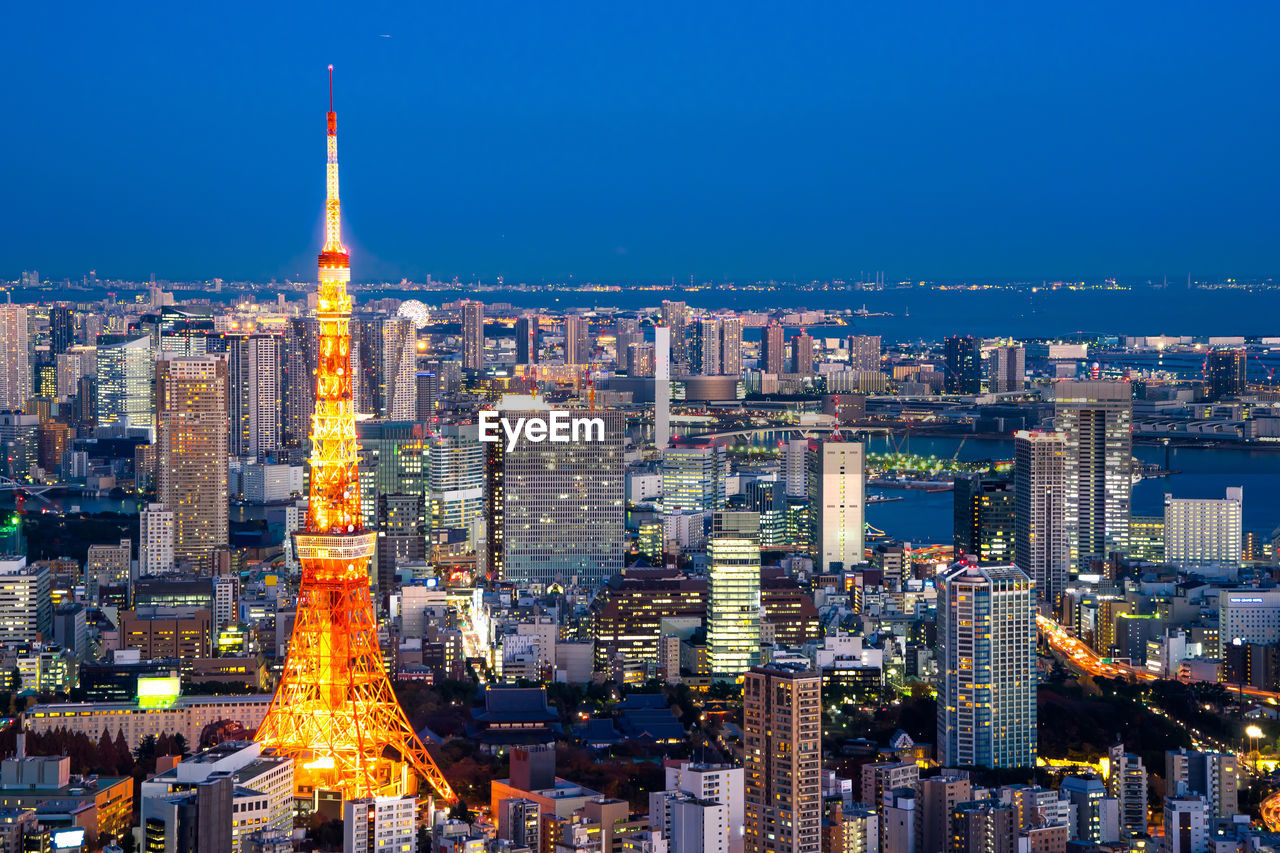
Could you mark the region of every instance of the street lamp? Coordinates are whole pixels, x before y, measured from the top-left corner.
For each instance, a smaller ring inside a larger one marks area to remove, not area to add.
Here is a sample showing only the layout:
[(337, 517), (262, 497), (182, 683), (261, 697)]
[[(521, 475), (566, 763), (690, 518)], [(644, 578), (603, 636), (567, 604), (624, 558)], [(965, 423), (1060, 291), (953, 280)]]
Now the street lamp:
[(1257, 741), (1261, 739), (1264, 735), (1263, 729), (1256, 725), (1251, 725), (1246, 728), (1245, 734), (1253, 744), (1254, 764), (1254, 774), (1256, 777), (1258, 770), (1258, 762)]

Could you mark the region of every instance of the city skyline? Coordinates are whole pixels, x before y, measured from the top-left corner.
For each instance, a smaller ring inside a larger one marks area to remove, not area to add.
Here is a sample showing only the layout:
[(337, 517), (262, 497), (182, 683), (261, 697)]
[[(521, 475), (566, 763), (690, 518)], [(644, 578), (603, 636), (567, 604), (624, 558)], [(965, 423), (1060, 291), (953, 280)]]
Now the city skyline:
[[(1280, 265), (1272, 240), (1277, 175), (1265, 146), (1276, 119), (1259, 107), (1253, 81), (1275, 77), (1275, 60), (1259, 41), (1277, 11), (1264, 5), (1209, 11), (1139, 5), (1058, 17), (985, 12), (837, 9), (781, 18), (756, 6), (729, 17), (724, 6), (709, 5), (673, 21), (599, 9), (587, 13), (345, 12), (341, 33), (293, 6), (254, 12), (250, 28), (231, 17), (200, 22), (203, 38), (255, 59), (226, 62), (189, 36), (187, 13), (132, 20), (106, 14), (60, 36), (39, 6), (18, 10), (14, 30), (27, 35), (5, 59), (30, 85), (16, 90), (16, 107), (39, 132), (17, 136), (0, 173), (14, 201), (0, 216), (12, 248), (0, 251), (0, 269), (42, 268), (59, 277), (97, 268), (120, 278), (261, 279), (308, 276), (305, 246), (316, 232), (314, 174), (294, 154), (307, 145), (309, 76), (334, 61), (350, 95), (347, 146), (359, 166), (349, 233), (368, 277), (646, 280), (823, 279), (894, 269), (909, 277), (1046, 277), (1268, 275)], [(99, 213), (103, 194), (112, 198), (112, 216)]]

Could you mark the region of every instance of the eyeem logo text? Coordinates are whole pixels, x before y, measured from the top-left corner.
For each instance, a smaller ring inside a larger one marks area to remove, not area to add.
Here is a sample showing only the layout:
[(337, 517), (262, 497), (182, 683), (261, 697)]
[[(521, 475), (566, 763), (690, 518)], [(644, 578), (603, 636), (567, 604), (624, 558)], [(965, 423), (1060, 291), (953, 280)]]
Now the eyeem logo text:
[(604, 441), (605, 427), (603, 418), (573, 417), (563, 411), (551, 411), (544, 417), (516, 418), (513, 422), (491, 410), (482, 410), (479, 414), (479, 437), (482, 442), (499, 443), (505, 433), (507, 452), (513, 451), (521, 437), (532, 443), (550, 442), (557, 443)]

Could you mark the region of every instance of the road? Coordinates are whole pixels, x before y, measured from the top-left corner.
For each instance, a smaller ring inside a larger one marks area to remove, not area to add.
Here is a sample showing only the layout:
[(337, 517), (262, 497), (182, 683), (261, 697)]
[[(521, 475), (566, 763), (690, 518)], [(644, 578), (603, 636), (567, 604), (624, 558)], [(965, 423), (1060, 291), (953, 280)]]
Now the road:
[[(1105, 662), (1092, 649), (1070, 634), (1057, 622), (1041, 614), (1037, 614), (1037, 626), (1040, 633), (1054, 650), (1065, 656), (1074, 667), (1081, 671), (1097, 676), (1134, 678), (1141, 681), (1159, 680), (1157, 676), (1144, 668), (1118, 662)], [(1244, 686), (1232, 685), (1230, 692), (1273, 703), (1280, 703), (1280, 693)]]

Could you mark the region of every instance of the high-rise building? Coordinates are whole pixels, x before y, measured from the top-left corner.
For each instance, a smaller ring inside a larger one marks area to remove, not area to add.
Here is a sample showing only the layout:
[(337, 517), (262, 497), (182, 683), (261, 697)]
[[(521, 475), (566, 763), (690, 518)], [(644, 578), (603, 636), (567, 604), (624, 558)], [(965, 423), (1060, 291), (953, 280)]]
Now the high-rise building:
[(945, 849), (952, 853), (1019, 853), (1019, 828), (1016, 808), (996, 800), (984, 800), (959, 803), (952, 811), (950, 817), (950, 845)]
[(761, 577), (759, 534), (759, 514), (752, 512), (717, 513), (717, 526), (728, 529), (713, 534), (708, 545), (707, 654), (710, 671), (718, 678), (734, 680), (760, 661)]
[(156, 395), (158, 407), (157, 474), (157, 498), (174, 514), (174, 558), (180, 560), (203, 560), (212, 550), (228, 545), (228, 486), (227, 363), (213, 356), (194, 356), (159, 361), (157, 365)]
[(744, 801), (744, 768), (723, 764), (707, 764), (681, 760), (673, 760), (665, 763), (665, 789), (669, 792), (680, 792), (698, 799), (721, 804), (725, 807), (726, 837), (728, 853), (741, 853), (744, 845), (745, 806)]
[[(501, 496), (491, 495), (491, 518), (490, 537), (501, 525), (502, 579), (520, 584), (597, 586), (622, 570), (625, 538), (624, 511), (623, 412), (606, 410), (568, 409), (558, 411), (587, 427), (586, 434), (568, 442), (530, 441), (525, 430), (510, 450), (505, 440), (491, 444), (501, 477)], [(506, 398), (499, 413), (512, 425), (520, 418), (548, 425), (551, 408), (537, 408), (533, 398)]]
[(972, 784), (967, 772), (944, 772), (942, 774), (918, 780), (918, 826), (920, 842), (917, 846), (920, 851), (931, 850), (948, 851), (952, 814), (957, 808), (972, 799)]
[(152, 342), (150, 336), (130, 337), (116, 335), (102, 335), (97, 338), (96, 363), (96, 423), (99, 427), (118, 424), (143, 427), (153, 427), (156, 410), (155, 395), (155, 363)]
[(1214, 349), (1209, 353), (1206, 364), (1206, 372), (1210, 399), (1217, 400), (1242, 397), (1246, 392), (1247, 354), (1243, 349), (1223, 349)]
[(1165, 797), (1163, 813), (1164, 843), (1161, 853), (1208, 853), (1210, 815), (1203, 798), (1196, 796), (1170, 796)]
[(373, 797), (345, 801), (342, 806), (343, 822), (343, 853), (417, 853), (417, 798), (410, 796), (399, 797)]
[(1131, 389), (1128, 382), (1090, 381), (1062, 381), (1055, 385), (1055, 426), (1065, 437), (1066, 516), (1069, 547), (1074, 570), (1087, 570), (1093, 561), (1106, 560), (1111, 553), (1127, 553), (1132, 482)]
[(745, 853), (821, 853), (821, 677), (818, 672), (777, 665), (750, 669), (745, 675), (743, 698), (744, 707)]
[(1219, 597), (1218, 658), (1225, 658), (1226, 648), (1236, 642), (1268, 645), (1280, 642), (1280, 590), (1272, 588), (1243, 588), (1232, 590), (1223, 590)]
[(633, 317), (615, 317), (614, 325), (616, 365), (618, 369), (624, 369), (626, 365), (629, 351), (632, 345), (643, 343), (644, 339), (638, 319)]
[(668, 514), (683, 512), (709, 512), (723, 508), (726, 498), (726, 484), (727, 452), (724, 446), (711, 443), (678, 443), (663, 450), (661, 467), (663, 483), (663, 510)]
[(628, 376), (635, 377), (655, 377), (655, 354), (653, 345), (646, 343), (632, 343), (624, 355), (624, 363)]
[(51, 351), (53, 355), (61, 354), (76, 343), (75, 322), (74, 310), (66, 306), (56, 306), (50, 309), (50, 331)]
[(583, 316), (570, 314), (566, 315), (564, 323), (565, 331), (564, 351), (565, 355), (564, 362), (569, 365), (578, 365), (591, 363), (592, 347), (589, 332), (589, 319)]
[(283, 371), (283, 389), (282, 445), (291, 448), (300, 448), (305, 445), (311, 426), (311, 420), (315, 405), (315, 385), (314, 366), (317, 360), (318, 324), (314, 317), (290, 319), (284, 340)]
[(1165, 751), (1165, 784), (1168, 795), (1194, 794), (1204, 798), (1207, 815), (1212, 818), (1230, 819), (1239, 812), (1238, 788), (1239, 784), (1239, 769), (1236, 755), (1232, 753), (1191, 751), (1183, 749)]
[(686, 328), (689, 316), (688, 304), (684, 302), (664, 301), (662, 305), (661, 316), (661, 325), (670, 331), (670, 363), (674, 365), (680, 375), (688, 369), (689, 359), (689, 352)]
[(719, 375), (721, 365), (721, 320), (709, 317), (695, 320), (689, 328), (688, 340), (689, 350), (689, 372), (693, 375)]
[(791, 338), (791, 373), (802, 376), (808, 376), (814, 374), (814, 362), (813, 339), (807, 332), (801, 331)]
[(31, 394), (32, 384), (28, 322), (28, 310), (24, 305), (0, 304), (0, 411), (21, 411)]
[(382, 322), (381, 376), (383, 387), (381, 416), (389, 420), (412, 420), (416, 414), (416, 398), (417, 326), (412, 319), (402, 318), (388, 319)]
[(740, 376), (743, 372), (743, 326), (741, 318), (734, 316), (728, 316), (720, 319), (720, 366), (719, 371), (721, 375)]
[(944, 339), (944, 391), (949, 394), (979, 394), (982, 390), (982, 366), (979, 340), (971, 336), (955, 336)]
[(954, 481), (953, 502), (953, 523), (954, 551), (958, 559), (962, 555), (971, 555), (980, 563), (1006, 563), (1014, 561), (1015, 523), (1015, 491), (1013, 482), (1006, 478), (986, 476), (976, 472), (957, 476)]
[(1060, 795), (1069, 801), (1075, 815), (1076, 823), (1073, 837), (1083, 841), (1097, 844), (1119, 840), (1118, 812), (1115, 808), (1115, 801), (1107, 797), (1105, 785), (1100, 777), (1092, 773), (1067, 776), (1060, 785)]
[(188, 789), (170, 794), (144, 797), (141, 804), (141, 826), (144, 850), (159, 853), (233, 853), (237, 849), (232, 829), (237, 817), (233, 804), (236, 781), (232, 773), (216, 773), (192, 785)]
[(1053, 602), (1065, 588), (1068, 577), (1069, 555), (1066, 525), (1066, 507), (1065, 440), (1061, 433), (1022, 431), (1015, 433), (1014, 501), (1015, 505), (1014, 562), (1032, 578), (1041, 600)]
[(671, 330), (666, 326), (655, 328), (654, 355), (654, 446), (659, 452), (665, 450), (670, 440), (670, 402)]
[(988, 388), (992, 393), (1021, 392), (1025, 386), (1025, 348), (1017, 345), (997, 346), (989, 352), (987, 364)]
[(463, 340), (462, 365), (465, 370), (480, 371), (484, 366), (484, 304), (475, 300), (465, 300), (462, 304), (462, 332)]
[(1198, 499), (1176, 498), (1169, 494), (1165, 494), (1164, 531), (1164, 561), (1185, 571), (1202, 573), (1222, 572), (1233, 578), (1240, 568), (1243, 551), (1242, 522), (1242, 487), (1227, 488), (1225, 499)]
[(162, 503), (150, 503), (140, 512), (139, 561), (139, 574), (144, 576), (165, 573), (174, 569), (175, 559), (175, 542), (176, 538), (175, 515)]
[(781, 325), (771, 321), (762, 332), (759, 368), (765, 373), (779, 375), (785, 373), (786, 363), (786, 354), (784, 338), (784, 329)]
[(525, 314), (517, 318), (515, 326), (516, 363), (522, 365), (538, 364), (538, 316), (534, 314)]
[(939, 676), (937, 745), (939, 762), (943, 767), (1034, 767), (1036, 752), (1036, 639), (1034, 582), (1016, 565), (981, 567), (961, 562), (941, 577), (938, 602)]
[(52, 638), (53, 620), (50, 569), (44, 565), (28, 566), (25, 555), (0, 555), (0, 622), (0, 641), (7, 644), (30, 643)]
[(231, 336), (227, 341), (228, 390), (230, 419), (229, 448), (231, 455), (261, 458), (273, 455), (280, 449), (282, 402), (282, 338), (276, 335), (254, 334), (245, 336)]
[(865, 445), (860, 441), (846, 441), (827, 438), (811, 442), (808, 451), (808, 466), (809, 518), (812, 531), (811, 550), (816, 568), (821, 572), (839, 572), (865, 562)]
[(1120, 829), (1123, 838), (1145, 836), (1148, 831), (1147, 809), (1148, 805), (1148, 778), (1146, 769), (1139, 755), (1126, 752), (1123, 743), (1117, 743), (1108, 750), (1108, 773), (1106, 783), (1107, 794), (1118, 801)]
[(881, 369), (882, 339), (880, 335), (851, 335), (848, 340), (850, 371), (864, 371), (877, 372)]

